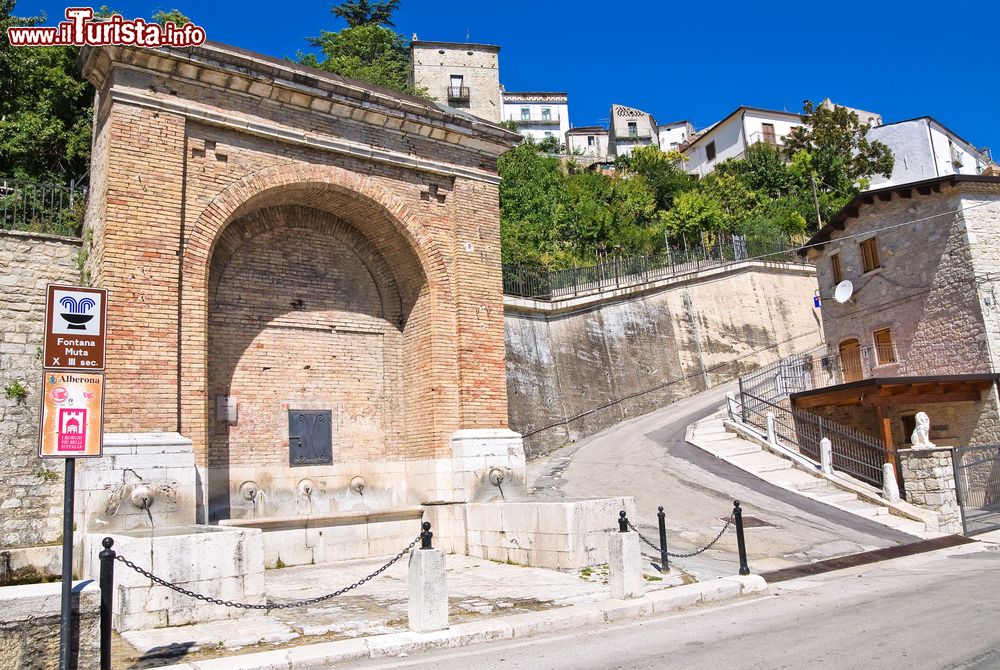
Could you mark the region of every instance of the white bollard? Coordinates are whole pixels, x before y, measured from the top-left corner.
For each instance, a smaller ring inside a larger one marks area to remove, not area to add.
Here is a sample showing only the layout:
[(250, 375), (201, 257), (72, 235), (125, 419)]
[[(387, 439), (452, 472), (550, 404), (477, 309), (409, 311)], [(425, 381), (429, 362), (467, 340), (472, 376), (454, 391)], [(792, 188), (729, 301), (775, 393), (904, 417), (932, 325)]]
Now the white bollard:
[[(612, 599), (622, 600), (641, 597), (643, 594), (644, 580), (642, 576), (642, 560), (640, 548), (640, 541), (637, 533), (629, 531), (625, 532), (611, 532), (609, 538), (609, 582)], [(624, 511), (620, 513), (621, 520), (625, 520)]]
[[(430, 632), (448, 628), (448, 607), (445, 557), (442, 551), (437, 549), (415, 549), (410, 552), (409, 565), (409, 573), (408, 628), (415, 632)], [(429, 532), (429, 524), (424, 524), (425, 532)]]
[(775, 429), (775, 416), (772, 412), (768, 412), (766, 417), (767, 437), (768, 441), (771, 445), (778, 446)]
[(883, 495), (886, 500), (890, 502), (897, 502), (901, 499), (893, 464), (886, 462), (883, 466)]
[(829, 475), (833, 475), (832, 452), (832, 442), (827, 438), (823, 438), (820, 442), (821, 468), (824, 473)]

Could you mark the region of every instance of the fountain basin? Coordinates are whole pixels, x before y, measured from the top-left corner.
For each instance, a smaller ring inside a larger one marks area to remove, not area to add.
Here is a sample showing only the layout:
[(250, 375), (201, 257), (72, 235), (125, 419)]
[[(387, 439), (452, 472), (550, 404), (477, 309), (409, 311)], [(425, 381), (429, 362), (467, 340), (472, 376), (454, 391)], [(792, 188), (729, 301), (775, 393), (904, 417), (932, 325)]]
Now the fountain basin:
[[(83, 574), (94, 579), (99, 576), (99, 554), (103, 537), (114, 539), (114, 550), (129, 561), (163, 579), (200, 594), (225, 600), (253, 604), (264, 604), (264, 546), (261, 530), (249, 528), (224, 528), (190, 524), (152, 529), (139, 529), (102, 533), (83, 533)], [(249, 611), (202, 602), (154, 583), (120, 562), (115, 562), (113, 625), (118, 632), (189, 624), (245, 616)]]
[(465, 506), (466, 546), (465, 551), (468, 555), (496, 561), (556, 569), (578, 569), (583, 567), (601, 565), (608, 562), (608, 533), (618, 530), (617, 519), (621, 510), (625, 510), (630, 519), (635, 519), (635, 499), (631, 497), (590, 499), (574, 498), (540, 499), (493, 503), (470, 503)]
[(314, 515), (296, 515), (222, 520), (219, 527), (257, 529), (263, 532), (264, 564), (270, 568), (280, 565), (291, 566), (396, 554), (419, 534), (423, 510), (420, 505), (384, 510), (363, 510)]

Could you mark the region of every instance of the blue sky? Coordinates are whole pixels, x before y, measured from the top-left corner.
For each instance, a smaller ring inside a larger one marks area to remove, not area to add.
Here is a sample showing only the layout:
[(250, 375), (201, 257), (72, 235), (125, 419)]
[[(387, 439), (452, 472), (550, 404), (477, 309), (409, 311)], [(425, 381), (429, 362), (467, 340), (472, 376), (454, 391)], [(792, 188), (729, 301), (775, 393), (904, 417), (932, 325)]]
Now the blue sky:
[[(605, 124), (613, 101), (649, 111), (660, 121), (688, 119), (699, 129), (719, 120), (741, 104), (799, 112), (802, 100), (831, 97), (835, 102), (881, 113), (886, 123), (929, 114), (976, 146), (990, 146), (1000, 160), (1000, 42), (1000, 3), (993, 1), (915, 2), (772, 2), (763, 7), (758, 2), (660, 2), (637, 0), (628, 3), (556, 0), (526, 3), (426, 0), (403, 0), (395, 18), (397, 29), (407, 37), (416, 32), (422, 39), (500, 44), (501, 80), (508, 90), (566, 90), (573, 125)], [(149, 16), (155, 9), (179, 8), (207, 30), (208, 38), (283, 58), (306, 48), (304, 37), (343, 27), (329, 12), (333, 0), (287, 0), (269, 3), (177, 0), (102, 0), (129, 18)], [(44, 0), (21, 0), (14, 9), (17, 16), (46, 11), (51, 26), (62, 17), (66, 4)]]

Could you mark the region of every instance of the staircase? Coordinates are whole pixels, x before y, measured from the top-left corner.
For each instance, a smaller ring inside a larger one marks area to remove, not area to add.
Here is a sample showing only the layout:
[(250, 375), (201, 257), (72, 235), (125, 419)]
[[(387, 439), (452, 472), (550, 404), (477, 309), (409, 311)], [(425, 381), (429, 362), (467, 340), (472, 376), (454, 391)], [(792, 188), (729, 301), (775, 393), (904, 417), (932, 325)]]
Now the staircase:
[(780, 456), (747, 439), (727, 430), (725, 426), (725, 413), (719, 413), (691, 425), (688, 430), (688, 442), (745, 471), (769, 483), (844, 511), (864, 517), (899, 531), (923, 538), (939, 537), (933, 514), (903, 502), (890, 504), (878, 497), (879, 491), (857, 480), (841, 482), (827, 477), (804, 458), (799, 462), (793, 460), (796, 455)]

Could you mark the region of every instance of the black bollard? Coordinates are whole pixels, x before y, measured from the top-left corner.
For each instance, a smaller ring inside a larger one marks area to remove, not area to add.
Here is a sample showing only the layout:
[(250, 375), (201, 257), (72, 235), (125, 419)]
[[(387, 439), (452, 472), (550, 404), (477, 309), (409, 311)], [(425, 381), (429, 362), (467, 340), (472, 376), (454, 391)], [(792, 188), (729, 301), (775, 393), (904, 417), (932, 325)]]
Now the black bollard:
[(739, 560), (740, 562), (739, 575), (749, 575), (750, 571), (747, 561), (742, 514), (739, 500), (734, 501), (734, 509), (733, 513), (735, 521), (737, 537)]
[(99, 585), (101, 594), (100, 615), (100, 670), (111, 670), (111, 642), (114, 580), (114, 565), (116, 553), (112, 548), (114, 541), (111, 537), (105, 537), (102, 541), (103, 551), (99, 552), (100, 566)]
[(668, 556), (665, 521), (665, 515), (663, 506), (658, 506), (658, 513), (659, 534), (660, 546), (660, 554), (661, 562), (660, 573), (669, 571), (668, 560)]
[(432, 549), (432, 538), (433, 534), (430, 529), (432, 525), (428, 522), (422, 522), (422, 531), (420, 535), (421, 543), (421, 549)]
[(618, 518), (619, 528), (619, 532), (628, 532), (628, 521), (626, 515), (626, 511), (622, 510), (619, 514), (619, 520)]

